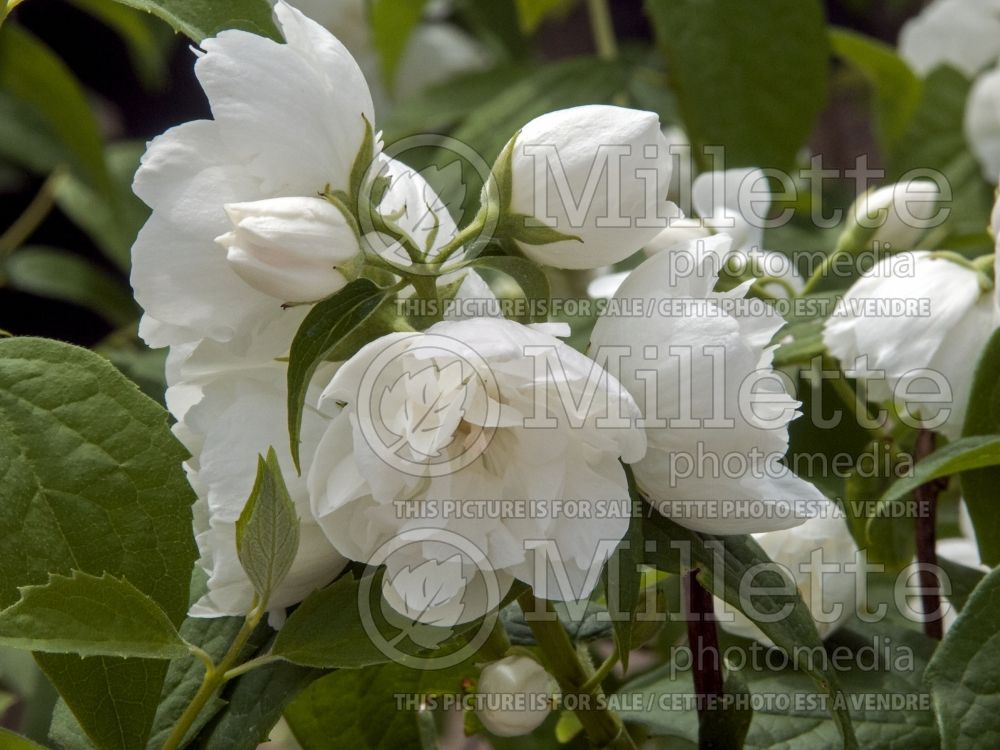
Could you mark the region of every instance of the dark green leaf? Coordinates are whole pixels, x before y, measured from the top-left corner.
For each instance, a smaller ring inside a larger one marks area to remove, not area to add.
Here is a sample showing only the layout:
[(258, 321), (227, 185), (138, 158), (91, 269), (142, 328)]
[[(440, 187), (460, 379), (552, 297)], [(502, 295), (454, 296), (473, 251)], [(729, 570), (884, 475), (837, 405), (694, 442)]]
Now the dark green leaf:
[(73, 4), (94, 17), (116, 32), (126, 45), (133, 67), (144, 85), (148, 87), (159, 87), (165, 82), (167, 74), (167, 61), (168, 45), (161, 41), (162, 37), (153, 26), (154, 22), (146, 14), (118, 3), (113, 3), (106, 0), (72, 0)]
[[(70, 345), (40, 339), (16, 338), (0, 340), (0, 528), (18, 530), (0, 543), (0, 605), (7, 606), (18, 599), (17, 587), (45, 583), (50, 573), (67, 575), (75, 569), (95, 575), (106, 573), (124, 577), (163, 608), (172, 622), (179, 622), (187, 608), (190, 573), (196, 553), (191, 531), (192, 493), (180, 465), (186, 454), (168, 430), (166, 411), (143, 395), (101, 356)], [(39, 654), (38, 661), (70, 706), (97, 747), (132, 750), (145, 744), (167, 666), (161, 661)]]
[[(974, 526), (982, 562), (992, 567), (1000, 564), (1000, 515), (996, 509), (996, 492), (1000, 482), (1000, 468), (996, 467), (963, 472), (960, 477), (963, 495)], [(964, 439), (1000, 433), (1000, 330), (993, 334), (980, 359), (975, 374), (963, 432)]]
[(937, 556), (937, 565), (943, 570), (950, 585), (950, 592), (947, 600), (959, 611), (963, 609), (969, 597), (985, 576), (982, 570), (968, 567), (939, 556)]
[(224, 30), (233, 28), (247, 31), (278, 40), (282, 40), (272, 18), (271, 4), (265, 0), (116, 0), (123, 4), (152, 14), (167, 22), (174, 30), (184, 34), (195, 42), (199, 42)]
[(1000, 434), (965, 437), (941, 447), (915, 465), (912, 474), (895, 482), (881, 498), (880, 503), (883, 507), (904, 497), (920, 486), (936, 479), (975, 469), (1000, 465)]
[(725, 146), (726, 167), (753, 166), (787, 169), (793, 165), (797, 153), (810, 135), (815, 121), (825, 103), (829, 60), (829, 47), (822, 4), (817, 0), (758, 0), (750, 4), (744, 0), (647, 0), (645, 8), (651, 19), (658, 46), (666, 60), (670, 79), (696, 158), (701, 158), (705, 146)]
[(248, 500), (236, 524), (237, 553), (243, 569), (262, 601), (267, 601), (271, 593), (281, 584), (291, 567), (299, 547), (299, 519), (283, 478), (276, 454), (271, 447), (266, 458), (259, 456), (256, 480)]
[(389, 330), (383, 319), (392, 298), (369, 279), (359, 278), (349, 283), (337, 293), (315, 305), (306, 316), (295, 335), (291, 345), (288, 368), (288, 424), (292, 457), (299, 468), (299, 437), (306, 393), (313, 374), (319, 365), (327, 360), (342, 361), (348, 359), (363, 346)]
[(525, 297), (534, 307), (520, 321), (526, 323), (547, 321), (548, 302), (550, 298), (550, 288), (548, 278), (537, 264), (525, 258), (510, 256), (481, 256), (468, 263), (469, 267), (485, 268), (500, 272), (514, 280), (524, 293)]
[(359, 614), (359, 584), (347, 574), (326, 588), (311, 595), (298, 607), (281, 629), (275, 641), (272, 653), (288, 661), (305, 666), (332, 668), (356, 668), (385, 662), (389, 659), (372, 643)]
[(100, 577), (74, 571), (70, 577), (52, 575), (46, 585), (22, 587), (19, 601), (0, 612), (0, 645), (50, 653), (74, 653), (83, 656), (105, 655), (110, 656), (170, 659), (186, 656), (188, 650), (167, 616), (157, 604), (127, 581), (106, 574)]
[[(42, 43), (28, 32), (13, 24), (8, 23), (0, 27), (0, 91), (4, 91), (30, 108), (44, 124), (47, 131), (57, 137), (69, 160), (69, 165), (77, 175), (100, 193), (107, 194), (109, 190), (109, 180), (105, 167), (101, 137), (96, 121), (82, 89), (69, 69)], [(22, 158), (32, 162), (33, 156), (11, 153), (11, 157), (18, 161)]]
[(519, 23), (523, 32), (529, 34), (534, 32), (546, 20), (552, 18), (564, 18), (573, 7), (577, 0), (516, 0), (515, 5), (517, 9)]
[(124, 326), (137, 319), (139, 311), (125, 285), (98, 266), (76, 254), (60, 249), (44, 247), (25, 247), (9, 258), (4, 266), (11, 287), (20, 291), (79, 305), (99, 314), (115, 326)]
[(894, 48), (880, 41), (846, 29), (835, 28), (830, 30), (830, 41), (834, 53), (858, 71), (871, 86), (873, 94), (873, 109), (878, 129), (880, 144), (884, 153), (889, 153), (904, 133), (920, 100), (922, 88), (921, 80), (898, 54)]
[(976, 748), (995, 747), (1000, 740), (1000, 693), (997, 689), (997, 674), (1000, 667), (1000, 630), (996, 627), (1000, 617), (1000, 569), (995, 569), (978, 585), (928, 665), (926, 679), (933, 695), (944, 748)]
[[(623, 669), (627, 670), (633, 642), (633, 629), (642, 586), (641, 566), (644, 554), (643, 517), (643, 507), (639, 506), (631, 516), (628, 531), (607, 564), (602, 574), (605, 582), (606, 602), (611, 615), (615, 642), (618, 648)], [(630, 468), (625, 466), (626, 476), (634, 490), (634, 477)]]

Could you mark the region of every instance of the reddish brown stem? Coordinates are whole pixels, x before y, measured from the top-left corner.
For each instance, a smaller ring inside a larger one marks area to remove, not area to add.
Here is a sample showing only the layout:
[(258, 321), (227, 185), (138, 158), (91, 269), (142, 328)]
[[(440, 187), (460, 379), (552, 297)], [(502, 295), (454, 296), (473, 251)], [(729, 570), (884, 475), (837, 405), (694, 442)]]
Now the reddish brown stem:
[(691, 571), (683, 579), (689, 645), (692, 651), (693, 677), (699, 715), (703, 715), (723, 694), (723, 677), (713, 597), (696, 578), (697, 571)]

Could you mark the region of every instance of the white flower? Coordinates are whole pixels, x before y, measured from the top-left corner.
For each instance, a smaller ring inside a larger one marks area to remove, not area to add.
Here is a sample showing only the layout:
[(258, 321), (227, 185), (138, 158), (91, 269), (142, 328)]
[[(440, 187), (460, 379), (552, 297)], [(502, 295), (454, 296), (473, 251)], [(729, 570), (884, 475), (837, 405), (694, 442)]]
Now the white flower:
[[(927, 251), (916, 251), (889, 256), (860, 278), (841, 299), (824, 327), (823, 340), (830, 352), (839, 359), (847, 374), (867, 381), (869, 399), (879, 402), (894, 401), (914, 419), (921, 418), (926, 429), (936, 429), (951, 439), (960, 437), (977, 361), (997, 323), (995, 291), (983, 291), (984, 278), (980, 272)], [(889, 300), (899, 301), (896, 310), (886, 306)]]
[(876, 243), (892, 251), (912, 250), (925, 232), (933, 225), (939, 215), (938, 208), (940, 189), (934, 181), (923, 179), (915, 179), (887, 185), (860, 195), (851, 207), (851, 227), (848, 231), (855, 237), (865, 237), (855, 243), (859, 246), (848, 248), (855, 251), (872, 247)]
[[(855, 575), (844, 568), (848, 565), (857, 562), (858, 549), (847, 527), (845, 520), (832, 503), (827, 503), (819, 516), (810, 519), (801, 525), (790, 529), (754, 534), (755, 539), (771, 559), (781, 567), (781, 571), (799, 592), (812, 615), (821, 638), (826, 638), (851, 617), (855, 610), (857, 585)], [(756, 640), (766, 645), (774, 645), (747, 616), (724, 601), (716, 598), (718, 617), (723, 628), (736, 635)]]
[(349, 280), (337, 267), (355, 263), (360, 250), (359, 240), (342, 211), (331, 203), (320, 198), (290, 197), (229, 204), (224, 207), (235, 228), (215, 240), (226, 249), (226, 257), (236, 273), (255, 289), (283, 301), (296, 302), (316, 301), (332, 294), (344, 286)]
[(1000, 69), (994, 69), (978, 78), (973, 85), (967, 101), (964, 122), (965, 133), (970, 146), (980, 163), (984, 177), (994, 184), (1000, 177)]
[[(259, 454), (274, 446), (302, 525), (300, 550), (293, 569), (269, 602), (275, 611), (296, 602), (334, 578), (346, 562), (314, 520), (305, 482), (292, 467), (286, 423), (286, 358), (293, 336), (311, 307), (281, 307), (300, 284), (306, 300), (331, 289), (328, 256), (309, 274), (300, 273), (302, 264), (344, 246), (343, 227), (317, 196), (325, 189), (347, 190), (351, 168), (364, 140), (365, 119), (372, 120), (371, 100), (362, 73), (342, 45), (324, 29), (281, 2), (274, 10), (285, 44), (233, 29), (205, 41), (195, 71), (207, 94), (215, 119), (184, 123), (152, 141), (133, 182), (136, 193), (154, 210), (133, 246), (133, 286), (144, 313), (139, 330), (150, 347), (168, 346), (166, 404), (176, 420), (174, 431), (193, 457), (184, 465), (196, 494), (195, 531), (201, 555), (199, 563), (208, 575), (208, 592), (191, 609), (196, 616), (238, 615), (248, 611), (253, 591), (236, 557), (234, 524), (248, 498)], [(419, 173), (379, 154), (379, 165), (391, 182), (379, 208), (393, 212), (397, 224), (423, 248), (436, 252), (456, 233), (454, 222)], [(307, 473), (316, 443), (339, 409), (331, 403), (323, 414), (316, 407), (321, 388), (318, 380), (307, 396), (302, 432), (303, 471)], [(256, 287), (241, 276), (247, 268), (227, 259), (227, 249), (214, 240), (231, 232), (229, 246), (272, 265)], [(477, 275), (470, 273), (457, 293), (480, 297), (489, 293)], [(396, 245), (379, 237), (367, 237), (372, 247), (396, 260)], [(275, 272), (291, 262), (293, 274), (283, 276)], [(330, 378), (330, 366), (316, 376)]]
[[(532, 584), (540, 596), (557, 599), (586, 597), (594, 586), (599, 569), (627, 528), (628, 487), (618, 457), (637, 461), (646, 449), (643, 434), (634, 424), (636, 405), (619, 383), (585, 357), (543, 331), (502, 319), (481, 318), (436, 324), (423, 333), (395, 333), (372, 342), (341, 367), (324, 392), (319, 406), (342, 402), (346, 407), (327, 429), (317, 449), (308, 480), (314, 515), (334, 545), (353, 560), (368, 561), (388, 543), (397, 546), (384, 562), (386, 599), (402, 613), (420, 621), (466, 621), (494, 608), (514, 577)], [(558, 512), (564, 502), (585, 506), (590, 516)], [(568, 591), (550, 577), (563, 575), (571, 585)]]
[(899, 34), (899, 51), (903, 58), (922, 76), (943, 64), (949, 64), (971, 78), (995, 61), (1000, 54), (1000, 0), (934, 0), (919, 14), (905, 23)]
[(393, 101), (412, 97), (432, 86), (462, 73), (486, 69), (492, 56), (476, 39), (453, 24), (438, 20), (423, 21), (412, 30), (398, 63), (392, 85), (387, 86), (368, 20), (369, 8), (365, 0), (296, 0), (291, 4), (326, 28), (342, 41), (358, 62), (369, 83), (377, 114), (384, 115), (391, 107)]
[(574, 238), (541, 244), (518, 241), (521, 250), (537, 262), (558, 268), (587, 269), (613, 264), (636, 252), (662, 229), (672, 163), (656, 114), (613, 106), (588, 105), (547, 113), (529, 122), (515, 137), (511, 161), (512, 191), (510, 211), (525, 218), (526, 229), (548, 227)]
[(823, 501), (823, 495), (780, 463), (788, 445), (788, 423), (797, 416), (798, 402), (786, 393), (784, 382), (771, 367), (773, 348), (771, 339), (784, 323), (768, 304), (756, 299), (749, 308), (739, 308), (750, 282), (726, 293), (713, 292), (722, 260), (728, 254), (731, 238), (718, 234), (653, 256), (630, 273), (597, 323), (591, 337), (591, 356), (607, 356), (607, 369), (629, 389), (642, 410), (649, 447), (645, 457), (633, 466), (639, 486), (659, 510), (679, 523), (695, 530), (723, 534), (757, 532), (795, 526), (813, 513), (799, 503)]
[(477, 686), (478, 695), (476, 713), (483, 725), (493, 734), (502, 737), (514, 737), (528, 734), (544, 722), (551, 710), (551, 702), (558, 691), (554, 678), (537, 662), (528, 656), (512, 655), (487, 665), (483, 668)]

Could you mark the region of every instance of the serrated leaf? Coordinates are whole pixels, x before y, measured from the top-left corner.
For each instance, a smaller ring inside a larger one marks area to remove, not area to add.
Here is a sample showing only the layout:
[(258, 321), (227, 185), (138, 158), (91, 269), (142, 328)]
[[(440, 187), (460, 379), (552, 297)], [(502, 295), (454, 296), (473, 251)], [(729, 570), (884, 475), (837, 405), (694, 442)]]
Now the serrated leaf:
[(819, 0), (758, 0), (750, 4), (742, 0), (646, 0), (645, 9), (651, 19), (657, 43), (667, 63), (670, 85), (676, 95), (684, 124), (698, 159), (705, 146), (725, 146), (727, 167), (752, 166), (788, 169), (793, 165), (796, 154), (808, 138), (826, 99), (829, 48), (823, 9)]
[(925, 677), (932, 694), (942, 737), (942, 746), (947, 749), (993, 747), (1000, 738), (1000, 693), (997, 689), (996, 677), (1000, 664), (1000, 630), (996, 627), (1000, 616), (1000, 569), (993, 569), (978, 586), (928, 664)]
[(351, 669), (385, 662), (389, 660), (372, 642), (366, 631), (359, 612), (359, 583), (347, 575), (325, 588), (308, 596), (289, 618), (280, 631), (273, 646), (272, 653), (288, 661), (304, 666)]
[(345, 360), (370, 341), (387, 332), (387, 327), (379, 325), (379, 315), (391, 298), (370, 279), (360, 278), (349, 283), (334, 295), (316, 304), (306, 316), (295, 335), (291, 345), (288, 368), (288, 423), (291, 453), (296, 465), (299, 469), (299, 437), (306, 394), (312, 375), (320, 364), (331, 359)]
[(152, 14), (166, 22), (176, 31), (186, 35), (196, 43), (227, 29), (240, 29), (281, 41), (281, 36), (272, 18), (271, 4), (264, 0), (116, 0), (123, 4)]
[(82, 306), (100, 315), (116, 327), (126, 326), (137, 318), (139, 312), (124, 283), (88, 260), (76, 254), (55, 248), (33, 246), (20, 249), (6, 260), (3, 269), (8, 278), (9, 286), (19, 291)]
[[(962, 472), (960, 479), (964, 499), (972, 520), (982, 562), (992, 567), (1000, 564), (1000, 514), (996, 510), (996, 491), (1000, 483), (1000, 468), (993, 467)], [(1000, 434), (1000, 331), (996, 331), (985, 348), (977, 366), (963, 430), (963, 440), (979, 436)]]
[(288, 492), (275, 451), (271, 447), (266, 458), (259, 456), (256, 479), (248, 500), (236, 523), (237, 554), (244, 571), (262, 601), (267, 601), (270, 595), (281, 583), (291, 568), (299, 547), (300, 529), (294, 503)]
[(83, 656), (105, 655), (109, 656), (170, 659), (186, 656), (187, 649), (170, 620), (155, 602), (127, 581), (106, 574), (100, 577), (74, 571), (70, 577), (52, 575), (46, 585), (23, 587), (19, 601), (0, 612), (0, 645), (50, 653), (74, 653)]
[[(389, 90), (393, 93), (396, 71), (413, 31), (421, 20), (426, 0), (372, 0), (370, 7), (370, 20), (373, 42), (379, 56), (383, 81)], [(403, 95), (411, 92), (397, 92)]]
[[(194, 496), (180, 467), (187, 454), (168, 430), (166, 411), (144, 395), (106, 360), (87, 350), (57, 342), (31, 338), (0, 339), (0, 529), (17, 529), (0, 543), (0, 607), (18, 601), (18, 586), (45, 584), (50, 573), (66, 575), (75, 569), (94, 575), (109, 574), (124, 577), (163, 608), (171, 622), (179, 622), (187, 608), (190, 572), (196, 555), (191, 529), (191, 506)], [(128, 750), (145, 745), (166, 668), (164, 661), (38, 654), (37, 661), (66, 700), (96, 746)]]

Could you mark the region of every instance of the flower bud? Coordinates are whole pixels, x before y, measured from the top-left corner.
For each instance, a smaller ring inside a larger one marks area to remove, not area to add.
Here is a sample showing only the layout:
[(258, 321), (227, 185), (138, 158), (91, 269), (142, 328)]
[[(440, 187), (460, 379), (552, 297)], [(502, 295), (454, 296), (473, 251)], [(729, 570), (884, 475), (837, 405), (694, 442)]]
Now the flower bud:
[(838, 249), (856, 252), (871, 248), (876, 242), (894, 251), (910, 250), (914, 248), (925, 231), (931, 227), (938, 212), (937, 205), (940, 199), (940, 190), (935, 182), (928, 180), (912, 180), (891, 185), (863, 193), (851, 207), (848, 218), (848, 224), (838, 241)]
[(509, 234), (527, 256), (547, 266), (571, 269), (587, 269), (611, 265), (633, 254), (656, 236), (666, 224), (663, 218), (671, 171), (671, 157), (656, 114), (614, 106), (590, 105), (551, 112), (529, 122), (514, 138), (500, 159), (510, 159), (510, 164), (499, 164), (495, 171), (509, 170), (511, 193), (504, 218)]
[(355, 274), (352, 269), (360, 252), (359, 239), (341, 209), (324, 199), (308, 197), (288, 197), (225, 205), (225, 209), (233, 225), (233, 230), (217, 238), (216, 242), (226, 248), (228, 261), (231, 267), (246, 283), (265, 294), (287, 302), (305, 302), (319, 300), (341, 289)]
[(504, 737), (520, 736), (530, 733), (544, 722), (551, 710), (551, 700), (558, 689), (554, 680), (537, 661), (527, 656), (513, 655), (487, 665), (482, 671), (477, 688), (479, 696), (475, 712), (483, 725), (493, 734)]

